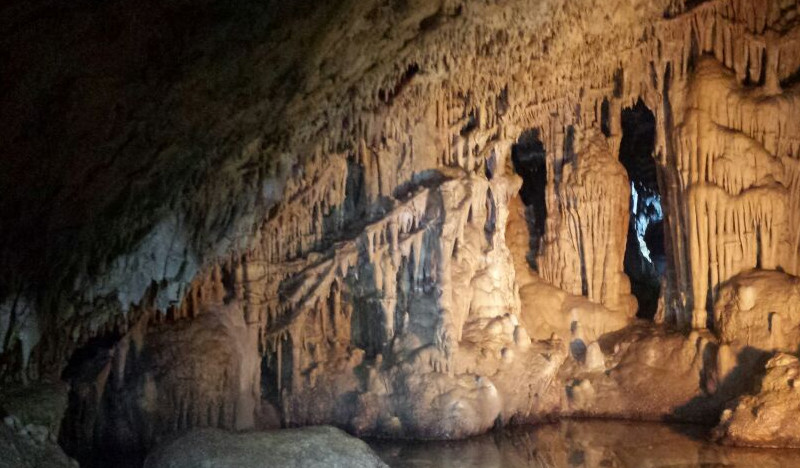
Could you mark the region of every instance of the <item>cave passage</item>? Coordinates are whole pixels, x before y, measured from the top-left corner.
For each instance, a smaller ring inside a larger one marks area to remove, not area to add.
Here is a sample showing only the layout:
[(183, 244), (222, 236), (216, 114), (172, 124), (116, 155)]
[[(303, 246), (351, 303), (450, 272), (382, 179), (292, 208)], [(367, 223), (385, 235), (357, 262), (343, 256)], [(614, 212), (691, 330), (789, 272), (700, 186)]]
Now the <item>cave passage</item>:
[(532, 129), (524, 132), (512, 147), (512, 160), (515, 172), (522, 178), (523, 182), (520, 191), (520, 196), (526, 208), (526, 216), (530, 234), (530, 248), (528, 258), (529, 263), (536, 269), (535, 260), (539, 248), (540, 240), (544, 234), (546, 215), (545, 190), (547, 182), (546, 161), (546, 153), (544, 145), (540, 138), (539, 129)]
[(631, 280), (632, 292), (639, 301), (638, 318), (652, 319), (656, 313), (660, 291), (661, 280), (664, 275), (666, 259), (664, 244), (663, 213), (657, 175), (657, 169), (653, 154), (655, 146), (655, 116), (640, 99), (635, 105), (622, 111), (622, 127), (623, 135), (620, 147), (620, 161), (627, 170), (631, 184), (631, 212), (624, 265), (625, 272)]

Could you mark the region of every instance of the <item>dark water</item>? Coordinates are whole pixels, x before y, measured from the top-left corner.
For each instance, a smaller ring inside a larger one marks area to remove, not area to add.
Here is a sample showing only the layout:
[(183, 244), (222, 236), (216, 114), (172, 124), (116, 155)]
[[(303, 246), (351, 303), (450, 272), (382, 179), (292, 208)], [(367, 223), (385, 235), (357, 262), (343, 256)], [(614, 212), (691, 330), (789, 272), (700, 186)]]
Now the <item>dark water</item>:
[(800, 467), (800, 450), (756, 449), (726, 447), (710, 442), (707, 428), (692, 426), (620, 421), (583, 421), (567, 420), (549, 425), (512, 428), (461, 441), (412, 442), (368, 440), (369, 444), (391, 468), (457, 468), (602, 467), (751, 467), (761, 468), (784, 467)]

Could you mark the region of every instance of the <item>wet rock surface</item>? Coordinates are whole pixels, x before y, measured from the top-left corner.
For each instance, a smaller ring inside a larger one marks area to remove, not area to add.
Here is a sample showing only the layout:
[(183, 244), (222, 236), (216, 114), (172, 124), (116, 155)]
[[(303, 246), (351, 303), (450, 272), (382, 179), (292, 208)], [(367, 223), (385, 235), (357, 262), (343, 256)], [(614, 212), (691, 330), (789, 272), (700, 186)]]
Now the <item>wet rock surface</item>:
[(618, 421), (589, 421), (567, 420), (559, 423), (533, 427), (520, 427), (496, 432), (462, 441), (440, 442), (369, 441), (377, 453), (393, 468), (420, 468), (432, 466), (444, 468), (511, 468), (590, 467), (610, 466), (623, 468), (678, 466), (692, 468), (715, 466), (777, 468), (797, 465), (800, 461), (800, 451), (738, 448), (721, 446), (710, 442), (708, 428), (698, 426)]
[(739, 398), (723, 412), (719, 424), (714, 430), (715, 439), (726, 445), (761, 447), (793, 447), (800, 448), (800, 421), (797, 416), (800, 412), (800, 381), (800, 361), (793, 355), (778, 353), (766, 363), (766, 373), (758, 391), (751, 395), (745, 395)]

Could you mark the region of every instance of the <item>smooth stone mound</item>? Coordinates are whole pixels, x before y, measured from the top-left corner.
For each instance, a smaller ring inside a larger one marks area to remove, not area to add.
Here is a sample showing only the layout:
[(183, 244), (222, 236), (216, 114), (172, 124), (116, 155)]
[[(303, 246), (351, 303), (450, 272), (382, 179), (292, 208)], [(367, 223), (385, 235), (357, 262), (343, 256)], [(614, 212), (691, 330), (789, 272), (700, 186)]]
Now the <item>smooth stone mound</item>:
[(330, 426), (313, 427), (262, 432), (233, 433), (216, 429), (206, 429), (190, 432), (155, 450), (145, 461), (145, 468), (236, 468), (265, 467), (328, 468), (333, 467), (374, 468), (387, 466), (364, 442)]

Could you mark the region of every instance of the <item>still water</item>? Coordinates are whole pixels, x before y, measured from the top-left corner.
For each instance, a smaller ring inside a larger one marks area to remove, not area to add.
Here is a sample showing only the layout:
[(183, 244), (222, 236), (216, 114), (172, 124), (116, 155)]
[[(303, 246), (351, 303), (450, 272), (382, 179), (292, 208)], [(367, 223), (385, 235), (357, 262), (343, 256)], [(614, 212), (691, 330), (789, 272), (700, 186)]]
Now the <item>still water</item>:
[(619, 421), (590, 421), (566, 420), (558, 423), (536, 426), (510, 428), (462, 441), (412, 442), (372, 440), (368, 442), (387, 464), (394, 468), (456, 468), (605, 467), (752, 467), (761, 468), (784, 467), (800, 467), (800, 450), (756, 449), (726, 447), (710, 442), (708, 429), (695, 426)]

